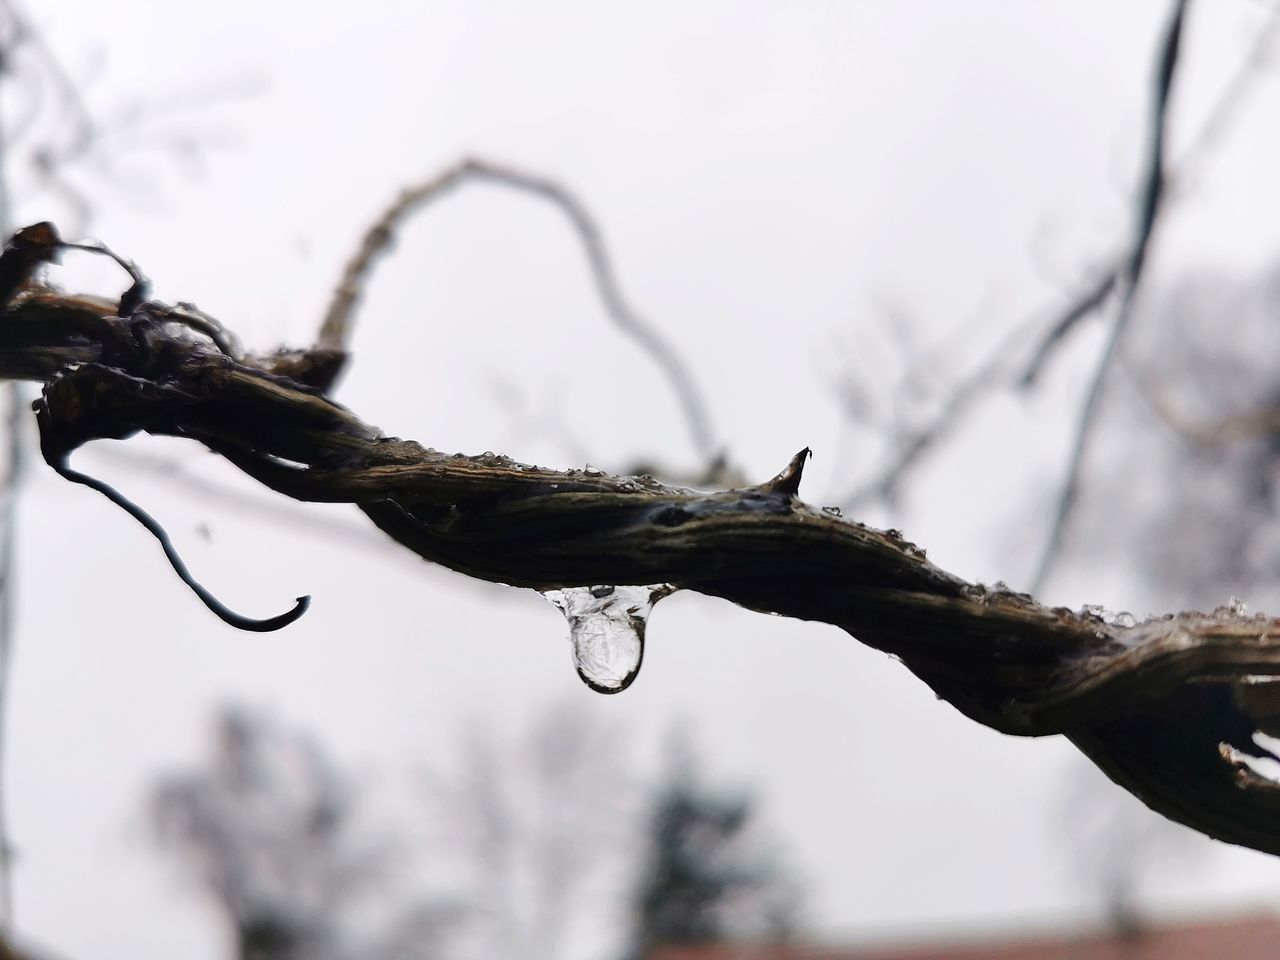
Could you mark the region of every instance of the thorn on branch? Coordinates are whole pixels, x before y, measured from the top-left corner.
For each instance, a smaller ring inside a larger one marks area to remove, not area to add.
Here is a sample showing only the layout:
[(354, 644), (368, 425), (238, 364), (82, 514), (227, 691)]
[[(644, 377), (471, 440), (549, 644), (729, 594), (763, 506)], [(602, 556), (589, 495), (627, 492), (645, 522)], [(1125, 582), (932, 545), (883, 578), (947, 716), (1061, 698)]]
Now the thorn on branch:
[(793, 456), (786, 468), (772, 479), (761, 485), (762, 489), (768, 492), (780, 493), (790, 497), (797, 496), (805, 463), (812, 455), (811, 449), (806, 447)]

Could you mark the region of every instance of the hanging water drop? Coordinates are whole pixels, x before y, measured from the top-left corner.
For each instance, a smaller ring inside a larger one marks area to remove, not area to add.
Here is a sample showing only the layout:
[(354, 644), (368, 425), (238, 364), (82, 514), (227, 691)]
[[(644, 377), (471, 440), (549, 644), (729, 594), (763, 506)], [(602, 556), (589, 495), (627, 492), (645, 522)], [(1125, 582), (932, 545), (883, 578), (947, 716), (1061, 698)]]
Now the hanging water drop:
[(619, 586), (603, 585), (542, 591), (543, 595), (563, 613), (569, 625), (572, 656), (579, 676), (594, 691), (608, 694), (620, 692), (628, 687), (638, 674), (643, 660), (645, 627), (653, 604), (677, 590), (671, 584), (641, 586)]

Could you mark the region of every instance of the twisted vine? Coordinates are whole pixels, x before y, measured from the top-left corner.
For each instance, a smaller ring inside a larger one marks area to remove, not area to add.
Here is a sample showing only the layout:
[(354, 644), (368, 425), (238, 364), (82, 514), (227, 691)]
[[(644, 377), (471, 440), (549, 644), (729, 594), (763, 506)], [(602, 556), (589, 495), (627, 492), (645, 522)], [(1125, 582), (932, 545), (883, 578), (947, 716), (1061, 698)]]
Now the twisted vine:
[(1213, 837), (1280, 854), (1280, 785), (1254, 771), (1255, 732), (1280, 734), (1280, 620), (1224, 610), (1171, 615), (1132, 625), (1107, 621), (1093, 612), (1043, 607), (1028, 596), (966, 582), (929, 563), (924, 551), (892, 531), (879, 531), (807, 505), (798, 497), (807, 450), (773, 479), (753, 486), (706, 493), (595, 471), (556, 471), (495, 456), (446, 455), (412, 441), (385, 436), (326, 395), (346, 357), (333, 347), (244, 356), (220, 324), (190, 307), (148, 300), (135, 268), (123, 300), (60, 293), (35, 280), (37, 268), (67, 248), (50, 224), (19, 230), (0, 257), (0, 376), (43, 383), (35, 408), (44, 459), (63, 476), (103, 492), (149, 527), (183, 578), (228, 624), (247, 629), (277, 629), (303, 613), (305, 598), (289, 613), (258, 622), (232, 614), (193, 581), (153, 520), (108, 487), (70, 468), (70, 455), (88, 441), (146, 433), (194, 439), (278, 493), (301, 501), (354, 503), (389, 537), (428, 560), (480, 579), (542, 589), (588, 585), (669, 583), (761, 611), (835, 624), (864, 643), (892, 655), (970, 719), (1014, 736), (1066, 735), (1111, 777), (1154, 809)]

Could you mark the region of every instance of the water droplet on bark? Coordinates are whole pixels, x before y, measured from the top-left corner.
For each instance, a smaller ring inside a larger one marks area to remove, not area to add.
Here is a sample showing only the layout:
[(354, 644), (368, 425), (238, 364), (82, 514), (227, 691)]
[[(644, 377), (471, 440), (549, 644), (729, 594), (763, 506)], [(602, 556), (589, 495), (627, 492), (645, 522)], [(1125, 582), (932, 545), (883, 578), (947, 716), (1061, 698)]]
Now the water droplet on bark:
[(588, 586), (542, 591), (543, 596), (563, 613), (569, 625), (572, 656), (579, 676), (592, 690), (608, 694), (620, 692), (633, 682), (642, 665), (647, 618), (656, 602), (674, 592), (676, 588), (668, 584), (639, 586)]

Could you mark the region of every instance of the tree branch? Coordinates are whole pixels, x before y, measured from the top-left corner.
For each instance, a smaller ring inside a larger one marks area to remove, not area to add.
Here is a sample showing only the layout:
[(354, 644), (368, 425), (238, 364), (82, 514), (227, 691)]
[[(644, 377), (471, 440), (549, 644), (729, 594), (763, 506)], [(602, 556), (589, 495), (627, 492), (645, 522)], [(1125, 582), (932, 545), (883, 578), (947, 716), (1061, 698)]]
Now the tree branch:
[[(1151, 141), (1139, 204), (1138, 219), (1135, 237), (1121, 276), (1115, 277), (1120, 286), (1120, 301), (1107, 342), (1090, 383), (1076, 428), (1066, 476), (1044, 549), (1032, 582), (1032, 589), (1038, 592), (1043, 588), (1060, 554), (1067, 528), (1079, 497), (1085, 462), (1105, 384), (1131, 317), (1164, 191), (1165, 179), (1165, 146), (1170, 98), (1179, 54), (1184, 22), (1189, 0), (1176, 0), (1170, 22), (1160, 48), (1152, 110)], [(1105, 293), (1096, 300), (1105, 300)]]
[(397, 228), (416, 212), (468, 182), (486, 182), (523, 192), (549, 202), (566, 216), (582, 244), (594, 284), (609, 317), (620, 330), (635, 341), (661, 369), (681, 405), (695, 450), (709, 466), (717, 459), (716, 442), (705, 403), (692, 372), (674, 347), (645, 320), (624, 296), (600, 227), (585, 205), (566, 188), (550, 180), (487, 161), (469, 158), (418, 185), (404, 190), (383, 212), (369, 229), (346, 264), (323, 321), (317, 342), (320, 347), (335, 351), (345, 351), (359, 300), (377, 261), (391, 248)]
[(181, 311), (153, 301), (139, 302), (123, 317), (107, 299), (58, 293), (27, 280), (0, 314), (0, 377), (34, 379), (45, 384), (36, 411), (45, 460), (62, 469), (76, 448), (97, 438), (124, 438), (140, 432), (196, 439), (278, 493), (304, 501), (355, 503), (390, 537), (426, 559), (479, 579), (541, 589), (598, 584), (668, 583), (763, 611), (835, 624), (862, 642), (893, 655), (963, 714), (1004, 733), (1031, 737), (1065, 733), (1114, 780), (1169, 817), (1224, 840), (1280, 854), (1280, 785), (1251, 771), (1254, 731), (1280, 733), (1280, 622), (1231, 609), (1166, 617), (1131, 626), (1085, 612), (1041, 606), (1025, 595), (967, 583), (929, 563), (923, 551), (891, 531), (884, 533), (812, 508), (797, 499), (806, 450), (776, 477), (756, 486), (706, 493), (590, 470), (561, 472), (514, 462), (504, 456), (448, 456), (411, 441), (387, 437), (291, 373), (342, 360), (330, 349), (258, 358), (232, 356), (205, 326), (186, 322)]
[[(1045, 319), (1042, 310), (1025, 322), (1044, 329), (1029, 361), (1011, 361), (1010, 356), (1022, 334), (1020, 330), (998, 342), (971, 375), (958, 382), (938, 412), (921, 425), (896, 438), (884, 464), (872, 478), (837, 500), (847, 510), (877, 499), (888, 499), (909, 476), (921, 458), (961, 426), (982, 397), (1009, 384), (1006, 369), (1015, 362), (1027, 364), (1015, 383), (1023, 391), (1034, 386), (1061, 345), (1081, 322), (1124, 300), (1115, 294), (1125, 288), (1125, 278), (1135, 262), (1134, 240), (1123, 249), (1106, 256), (1062, 305), (1055, 306)], [(1215, 99), (1207, 117), (1172, 164), (1161, 160), (1160, 180), (1184, 180), (1203, 159), (1207, 149), (1221, 139), (1250, 92), (1280, 30), (1280, 5), (1272, 5), (1241, 63)], [(1179, 35), (1168, 30), (1158, 52), (1156, 93), (1153, 111), (1160, 110), (1160, 133), (1149, 142), (1164, 152), (1163, 117), (1172, 85), (1170, 41), (1179, 41)], [(1153, 162), (1148, 156), (1146, 172), (1139, 186), (1139, 223), (1133, 234), (1144, 246), (1138, 261), (1143, 261), (1154, 224), (1149, 216), (1154, 200), (1163, 197), (1163, 186), (1153, 190)], [(1043, 554), (1051, 565), (1058, 548), (1052, 544)], [(1176, 10), (1174, 24), (1182, 21)]]

